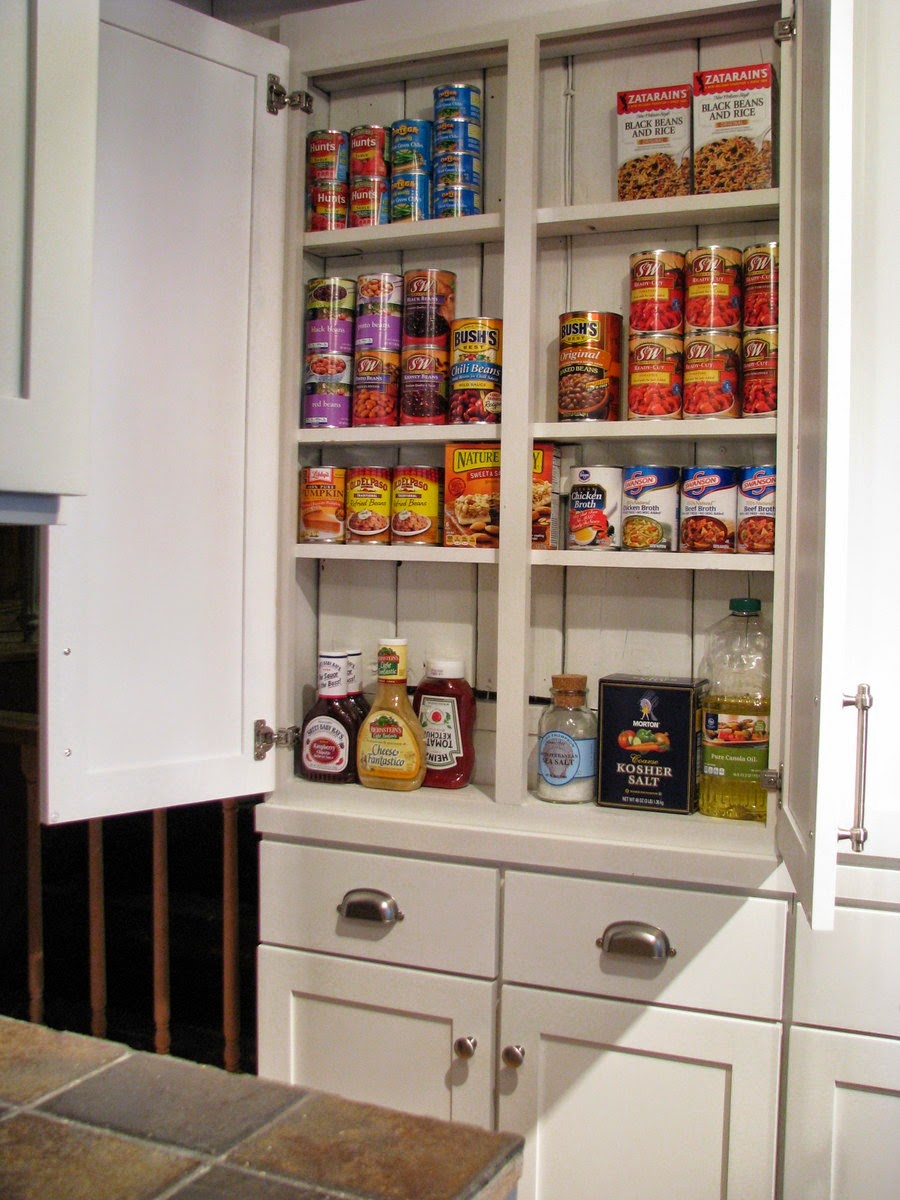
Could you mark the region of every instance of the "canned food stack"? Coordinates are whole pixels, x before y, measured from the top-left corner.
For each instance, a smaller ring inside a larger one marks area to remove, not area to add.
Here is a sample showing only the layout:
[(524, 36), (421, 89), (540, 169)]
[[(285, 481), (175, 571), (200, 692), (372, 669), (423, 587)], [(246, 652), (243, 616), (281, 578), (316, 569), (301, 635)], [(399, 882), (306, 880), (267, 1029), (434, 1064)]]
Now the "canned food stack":
[(311, 232), (346, 228), (348, 218), (349, 186), (349, 138), (347, 133), (339, 130), (326, 129), (312, 131), (306, 137), (306, 231)]
[(777, 408), (778, 293), (779, 253), (778, 243), (773, 241), (747, 247), (743, 253), (744, 297), (743, 302), (742, 365), (742, 412), (744, 417), (764, 417), (773, 415)]
[(308, 428), (350, 428), (352, 413), (351, 399), (354, 355), (354, 321), (356, 302), (356, 280), (337, 277), (310, 279), (306, 291), (304, 373), (301, 410), (302, 424)]
[(403, 282), (403, 318), (401, 351), (400, 425), (443, 425), (447, 423), (449, 402), (450, 331), (455, 317), (455, 297), (456, 275), (452, 272), (431, 268), (406, 271)]
[(580, 310), (561, 314), (559, 319), (558, 416), (559, 421), (618, 421), (620, 404), (622, 317), (618, 313)]
[(403, 276), (385, 273), (358, 276), (356, 291), (357, 298), (354, 343), (354, 366), (352, 426), (396, 426), (398, 422), (401, 364)]
[(740, 387), (743, 280), (742, 251), (732, 247), (709, 245), (687, 251), (685, 255), (685, 324), (684, 415), (686, 419), (706, 418), (736, 418), (741, 416)]
[(628, 418), (633, 420), (650, 419), (681, 419), (683, 414), (684, 337), (684, 254), (669, 249), (647, 249), (630, 255), (630, 302), (628, 356)]
[(392, 123), (390, 130), (390, 194), (389, 209), (391, 222), (426, 220), (431, 217), (432, 144), (433, 121), (405, 118)]
[(434, 106), (431, 216), (437, 218), (466, 216), (482, 213), (482, 145), (481, 90), (477, 86), (458, 83), (449, 83), (434, 88)]
[(389, 219), (389, 190), (391, 129), (381, 125), (360, 125), (349, 130), (349, 180), (348, 227), (361, 227), (386, 223)]

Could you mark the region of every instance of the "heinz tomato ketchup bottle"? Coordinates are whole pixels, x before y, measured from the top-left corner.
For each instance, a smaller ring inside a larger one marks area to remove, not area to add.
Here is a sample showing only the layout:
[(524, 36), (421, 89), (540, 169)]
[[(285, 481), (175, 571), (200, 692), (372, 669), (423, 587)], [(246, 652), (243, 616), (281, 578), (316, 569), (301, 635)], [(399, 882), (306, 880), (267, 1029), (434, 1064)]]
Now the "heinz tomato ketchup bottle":
[(423, 785), (444, 788), (461, 788), (467, 784), (474, 766), (473, 732), (476, 706), (474, 694), (464, 675), (462, 661), (431, 659), (425, 663), (426, 675), (418, 685), (413, 701), (413, 707), (420, 720), (426, 743), (426, 772)]

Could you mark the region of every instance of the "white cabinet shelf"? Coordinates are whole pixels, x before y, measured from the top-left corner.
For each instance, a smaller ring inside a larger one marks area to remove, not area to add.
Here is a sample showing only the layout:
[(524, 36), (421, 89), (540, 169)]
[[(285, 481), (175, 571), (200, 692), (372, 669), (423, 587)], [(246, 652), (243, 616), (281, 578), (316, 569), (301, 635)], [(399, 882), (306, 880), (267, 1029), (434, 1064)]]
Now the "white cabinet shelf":
[(746, 192), (663, 198), (654, 200), (620, 201), (564, 207), (540, 208), (537, 214), (538, 237), (577, 236), (648, 229), (682, 228), (687, 225), (705, 225), (713, 223), (778, 220), (779, 192), (777, 188)]
[(772, 572), (774, 568), (774, 555), (764, 554), (745, 555), (741, 554), (647, 552), (574, 550), (532, 550), (531, 555), (532, 565), (622, 569), (685, 571)]
[(298, 559), (342, 559), (366, 561), (398, 561), (444, 563), (497, 563), (499, 552), (495, 549), (415, 545), (407, 546), (400, 545), (330, 544), (296, 544), (294, 556)]

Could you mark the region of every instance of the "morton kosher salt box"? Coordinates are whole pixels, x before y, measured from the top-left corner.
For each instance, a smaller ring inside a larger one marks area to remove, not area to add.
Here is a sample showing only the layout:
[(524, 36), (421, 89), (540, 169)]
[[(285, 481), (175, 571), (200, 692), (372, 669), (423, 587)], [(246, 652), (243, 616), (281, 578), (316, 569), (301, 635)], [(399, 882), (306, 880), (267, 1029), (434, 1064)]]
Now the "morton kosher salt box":
[(612, 674), (599, 679), (598, 736), (599, 788), (597, 801), (600, 806), (691, 814), (697, 807), (697, 774), (701, 732), (701, 698), (706, 680), (683, 678), (653, 678), (624, 674)]

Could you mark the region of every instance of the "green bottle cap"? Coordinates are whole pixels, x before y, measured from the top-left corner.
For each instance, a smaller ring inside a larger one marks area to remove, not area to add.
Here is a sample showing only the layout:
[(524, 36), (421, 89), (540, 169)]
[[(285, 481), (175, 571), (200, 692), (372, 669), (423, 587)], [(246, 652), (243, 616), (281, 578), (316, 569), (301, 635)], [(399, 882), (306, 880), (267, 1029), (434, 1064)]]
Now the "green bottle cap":
[(740, 597), (730, 599), (729, 609), (732, 613), (747, 614), (754, 614), (761, 612), (761, 604), (760, 600), (754, 598)]

